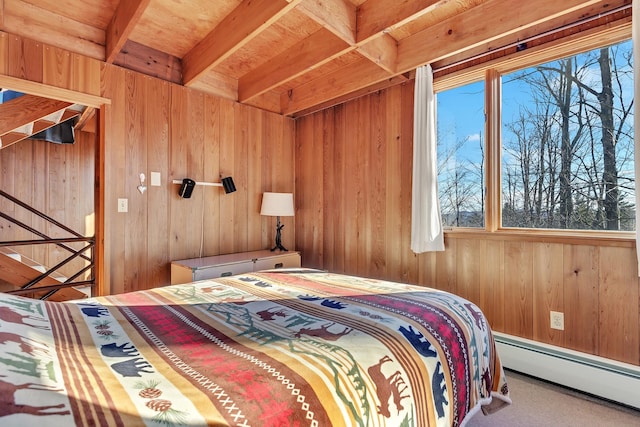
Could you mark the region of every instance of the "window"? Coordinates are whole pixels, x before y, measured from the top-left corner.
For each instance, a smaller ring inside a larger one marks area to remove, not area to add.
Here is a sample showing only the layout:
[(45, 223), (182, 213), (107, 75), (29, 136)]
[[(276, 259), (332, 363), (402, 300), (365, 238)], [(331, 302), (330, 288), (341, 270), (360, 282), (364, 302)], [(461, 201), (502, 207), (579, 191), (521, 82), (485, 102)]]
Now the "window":
[(630, 41), (606, 47), (502, 75), (502, 227), (604, 230), (635, 230), (635, 183), (633, 169), (633, 103), (632, 46)]
[[(485, 96), (487, 84), (496, 80), (476, 82), (437, 92), (439, 187), (443, 224), (455, 227), (482, 227), (489, 222), (504, 228), (635, 231), (635, 180), (634, 171), (632, 42), (626, 41), (608, 46), (597, 47), (579, 54), (534, 65), (528, 65), (523, 61), (520, 69), (501, 73), (501, 100)], [(497, 113), (486, 118), (492, 129), (500, 129), (500, 138), (485, 138), (485, 110)], [(487, 217), (487, 198), (498, 200)], [(488, 150), (501, 154), (485, 161)], [(485, 108), (485, 102), (500, 108)], [(500, 63), (492, 68), (500, 72)]]
[(457, 227), (484, 227), (484, 151), (484, 82), (476, 82), (468, 85), (437, 93), (438, 187), (443, 225)]

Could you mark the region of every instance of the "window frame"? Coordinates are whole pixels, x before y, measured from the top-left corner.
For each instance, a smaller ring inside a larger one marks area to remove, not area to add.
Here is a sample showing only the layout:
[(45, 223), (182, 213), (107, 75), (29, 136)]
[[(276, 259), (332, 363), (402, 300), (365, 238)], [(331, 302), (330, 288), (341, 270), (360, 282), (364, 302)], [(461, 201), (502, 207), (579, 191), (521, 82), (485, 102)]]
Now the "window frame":
[(541, 229), (502, 227), (501, 202), (501, 149), (501, 75), (610, 45), (630, 40), (632, 28), (630, 20), (620, 20), (619, 22), (609, 23), (547, 43), (464, 68), (449, 74), (440, 73), (435, 66), (434, 89), (436, 93), (481, 80), (485, 81), (485, 181), (486, 185), (485, 214), (485, 228), (455, 227), (445, 227), (445, 235), (484, 238), (492, 237), (509, 240), (596, 245), (635, 247), (636, 232), (603, 230)]

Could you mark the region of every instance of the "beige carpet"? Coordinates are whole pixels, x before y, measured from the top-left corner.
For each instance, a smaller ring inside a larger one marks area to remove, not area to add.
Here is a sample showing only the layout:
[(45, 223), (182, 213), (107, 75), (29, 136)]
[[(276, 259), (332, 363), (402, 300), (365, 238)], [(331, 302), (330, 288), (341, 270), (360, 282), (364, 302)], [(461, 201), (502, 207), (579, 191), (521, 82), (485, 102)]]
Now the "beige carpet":
[(640, 411), (620, 406), (571, 390), (531, 378), (508, 370), (506, 375), (513, 404), (500, 410), (493, 414), (486, 416), (481, 413), (476, 414), (468, 423), (466, 427), (540, 427), (544, 426), (573, 427), (595, 427), (606, 426), (625, 427), (629, 426), (640, 427)]

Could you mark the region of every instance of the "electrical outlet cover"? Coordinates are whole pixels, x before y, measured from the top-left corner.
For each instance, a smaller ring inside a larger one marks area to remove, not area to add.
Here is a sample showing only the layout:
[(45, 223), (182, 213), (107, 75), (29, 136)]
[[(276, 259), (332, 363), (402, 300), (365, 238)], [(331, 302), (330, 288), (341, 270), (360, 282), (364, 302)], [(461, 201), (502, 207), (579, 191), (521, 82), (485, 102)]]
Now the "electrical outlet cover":
[(564, 330), (564, 313), (560, 312), (551, 311), (550, 314), (550, 327), (553, 329), (560, 330)]

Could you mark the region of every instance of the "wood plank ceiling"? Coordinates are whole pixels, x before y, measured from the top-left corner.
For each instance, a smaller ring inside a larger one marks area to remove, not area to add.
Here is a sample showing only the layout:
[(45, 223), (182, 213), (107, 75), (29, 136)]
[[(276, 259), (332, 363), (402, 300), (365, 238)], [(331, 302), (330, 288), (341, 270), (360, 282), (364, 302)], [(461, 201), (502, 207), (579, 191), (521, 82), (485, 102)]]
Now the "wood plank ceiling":
[(525, 39), (629, 5), (631, 0), (538, 0), (528, 1), (496, 0), (136, 0), (3, 0), (0, 21), (2, 31), (29, 38), (220, 96), (289, 116), (296, 117), (408, 79), (415, 68), (427, 63), (438, 65), (493, 51)]

